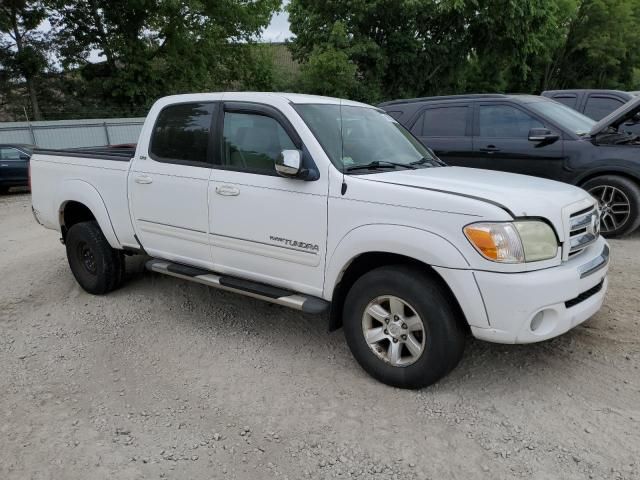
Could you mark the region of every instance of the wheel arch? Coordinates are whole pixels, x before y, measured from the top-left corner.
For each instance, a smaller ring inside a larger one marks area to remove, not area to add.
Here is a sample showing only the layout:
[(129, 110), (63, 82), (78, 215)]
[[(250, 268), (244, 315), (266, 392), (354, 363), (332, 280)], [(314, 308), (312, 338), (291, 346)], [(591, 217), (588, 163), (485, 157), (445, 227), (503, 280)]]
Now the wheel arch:
[(640, 186), (640, 174), (627, 169), (619, 169), (608, 167), (601, 170), (590, 171), (586, 173), (579, 177), (575, 183), (575, 185), (581, 187), (587, 182), (596, 178), (609, 175), (618, 176), (625, 178), (634, 182)]
[(70, 180), (64, 182), (59, 194), (58, 209), (58, 220), (63, 240), (64, 240), (69, 229), (75, 224), (79, 222), (93, 220), (97, 222), (106, 238), (112, 248), (120, 249), (122, 248), (114, 229), (105, 204), (100, 194), (93, 186), (86, 182), (81, 180)]
[(336, 247), (328, 262), (325, 280), (325, 298), (332, 300), (329, 318), (329, 331), (337, 330), (342, 324), (342, 312), (344, 301), (349, 290), (356, 280), (366, 273), (376, 268), (389, 265), (411, 265), (426, 272), (439, 282), (448, 291), (455, 306), (461, 313), (460, 318), (465, 318), (456, 297), (447, 282), (433, 267), (437, 266), (466, 269), (470, 266), (462, 254), (451, 242), (436, 234), (415, 228), (396, 225), (368, 225), (354, 229), (348, 233)]

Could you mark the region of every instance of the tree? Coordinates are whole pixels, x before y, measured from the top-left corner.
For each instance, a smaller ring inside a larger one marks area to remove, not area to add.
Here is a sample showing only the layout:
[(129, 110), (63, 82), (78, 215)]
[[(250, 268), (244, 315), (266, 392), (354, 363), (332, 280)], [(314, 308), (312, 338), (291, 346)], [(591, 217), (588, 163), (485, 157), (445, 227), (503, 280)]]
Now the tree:
[(14, 0), (3, 0), (0, 4), (0, 64), (5, 92), (17, 88), (16, 83), (21, 80), (25, 82), (34, 120), (42, 120), (37, 91), (37, 80), (44, 72), (48, 64), (47, 55), (47, 39), (45, 34), (37, 29), (47, 16), (47, 11), (42, 1)]
[[(304, 64), (320, 51), (331, 51), (331, 37), (335, 24), (344, 25), (346, 45), (341, 49), (356, 67), (363, 99), (372, 102), (382, 99), (444, 93), (475, 88), (479, 84), (507, 84), (512, 78), (526, 79), (530, 73), (526, 59), (544, 49), (543, 36), (549, 31), (556, 0), (528, 0), (524, 1), (502, 0), (459, 0), (447, 2), (436, 0), (326, 0), (322, 2), (311, 0), (292, 0), (288, 8), (292, 32), (296, 34), (291, 48), (295, 57)], [(504, 81), (495, 82), (494, 75), (505, 77)], [(474, 69), (478, 78), (466, 75)]]
[[(257, 0), (250, 2), (239, 0), (57, 0), (56, 11), (52, 19), (56, 34), (58, 53), (65, 68), (79, 69), (82, 78), (93, 92), (99, 91), (106, 102), (123, 109), (148, 107), (151, 102), (161, 95), (199, 90), (212, 90), (268, 80), (263, 61), (250, 46), (254, 38), (269, 22), (272, 15), (280, 6), (280, 0)], [(95, 63), (90, 62), (90, 54), (97, 51), (103, 62)]]
[(634, 69), (640, 65), (640, 53), (637, 47), (640, 37), (640, 31), (637, 27), (640, 20), (640, 0), (573, 0), (565, 10), (562, 20), (564, 26), (560, 40), (553, 50), (550, 61), (546, 63), (541, 88), (625, 88), (633, 86)]

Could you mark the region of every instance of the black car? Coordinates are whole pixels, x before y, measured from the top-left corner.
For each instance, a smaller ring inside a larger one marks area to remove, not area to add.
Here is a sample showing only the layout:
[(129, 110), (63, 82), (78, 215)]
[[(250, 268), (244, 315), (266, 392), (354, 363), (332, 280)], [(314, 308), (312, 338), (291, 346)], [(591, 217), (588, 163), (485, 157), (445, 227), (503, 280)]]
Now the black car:
[[(628, 92), (617, 90), (606, 90), (596, 89), (592, 90), (582, 89), (575, 89), (573, 90), (556, 90), (544, 91), (541, 95), (555, 100), (597, 121), (603, 118), (619, 108), (626, 103), (635, 98), (638, 92)], [(640, 124), (628, 124), (621, 127), (626, 131), (640, 136)]]
[(603, 233), (612, 236), (625, 235), (640, 226), (640, 138), (620, 131), (619, 126), (632, 121), (639, 122), (640, 96), (597, 122), (556, 101), (541, 96), (488, 94), (434, 97), (386, 102), (379, 106), (405, 127), (448, 164), (453, 165), (506, 171), (548, 178), (580, 186), (599, 199), (601, 207), (601, 228)]
[(10, 187), (28, 186), (28, 173), (29, 161), (35, 146), (31, 145), (17, 144), (0, 144), (0, 194), (7, 193)]

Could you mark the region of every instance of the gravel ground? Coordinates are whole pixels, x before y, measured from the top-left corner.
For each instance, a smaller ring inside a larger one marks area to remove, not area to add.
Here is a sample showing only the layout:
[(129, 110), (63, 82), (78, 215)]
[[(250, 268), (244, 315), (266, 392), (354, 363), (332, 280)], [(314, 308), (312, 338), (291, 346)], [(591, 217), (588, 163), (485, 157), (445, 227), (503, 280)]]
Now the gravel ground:
[(134, 479), (143, 478), (212, 479), (388, 478), (409, 479), (530, 478), (541, 479), (640, 479), (640, 255), (640, 234), (612, 242), (611, 287), (603, 309), (589, 321), (558, 339), (529, 346), (494, 345), (470, 339), (461, 365), (437, 385), (417, 392), (389, 388), (369, 378), (352, 359), (340, 331), (327, 335), (325, 319), (174, 279), (144, 272), (140, 258), (128, 259), (128, 281), (122, 289), (100, 298), (83, 293), (72, 277), (56, 233), (40, 228), (31, 217), (29, 195), (11, 194), (0, 198), (0, 479)]

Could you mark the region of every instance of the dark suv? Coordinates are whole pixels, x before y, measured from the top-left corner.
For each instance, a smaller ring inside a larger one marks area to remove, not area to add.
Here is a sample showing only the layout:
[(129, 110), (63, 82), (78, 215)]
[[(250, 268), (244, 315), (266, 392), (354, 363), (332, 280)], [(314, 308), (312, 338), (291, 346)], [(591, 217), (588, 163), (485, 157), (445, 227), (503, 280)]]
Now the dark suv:
[(639, 120), (640, 96), (597, 122), (558, 102), (540, 96), (487, 94), (437, 97), (393, 101), (380, 104), (381, 108), (403, 125), (448, 164), (453, 165), (506, 171), (554, 179), (583, 187), (599, 200), (601, 208), (601, 228), (603, 233), (612, 236), (625, 235), (640, 226), (640, 138), (618, 130), (622, 125)]
[(28, 170), (29, 162), (34, 146), (21, 144), (0, 144), (0, 194), (7, 193), (11, 187), (24, 186), (28, 186)]
[[(588, 89), (574, 89), (572, 90), (555, 90), (545, 91), (540, 95), (550, 98), (564, 104), (594, 120), (598, 121), (616, 110), (629, 101), (635, 98), (634, 92), (627, 92), (618, 90)], [(640, 135), (640, 124), (633, 125), (623, 125), (623, 129), (628, 132), (633, 134)]]

